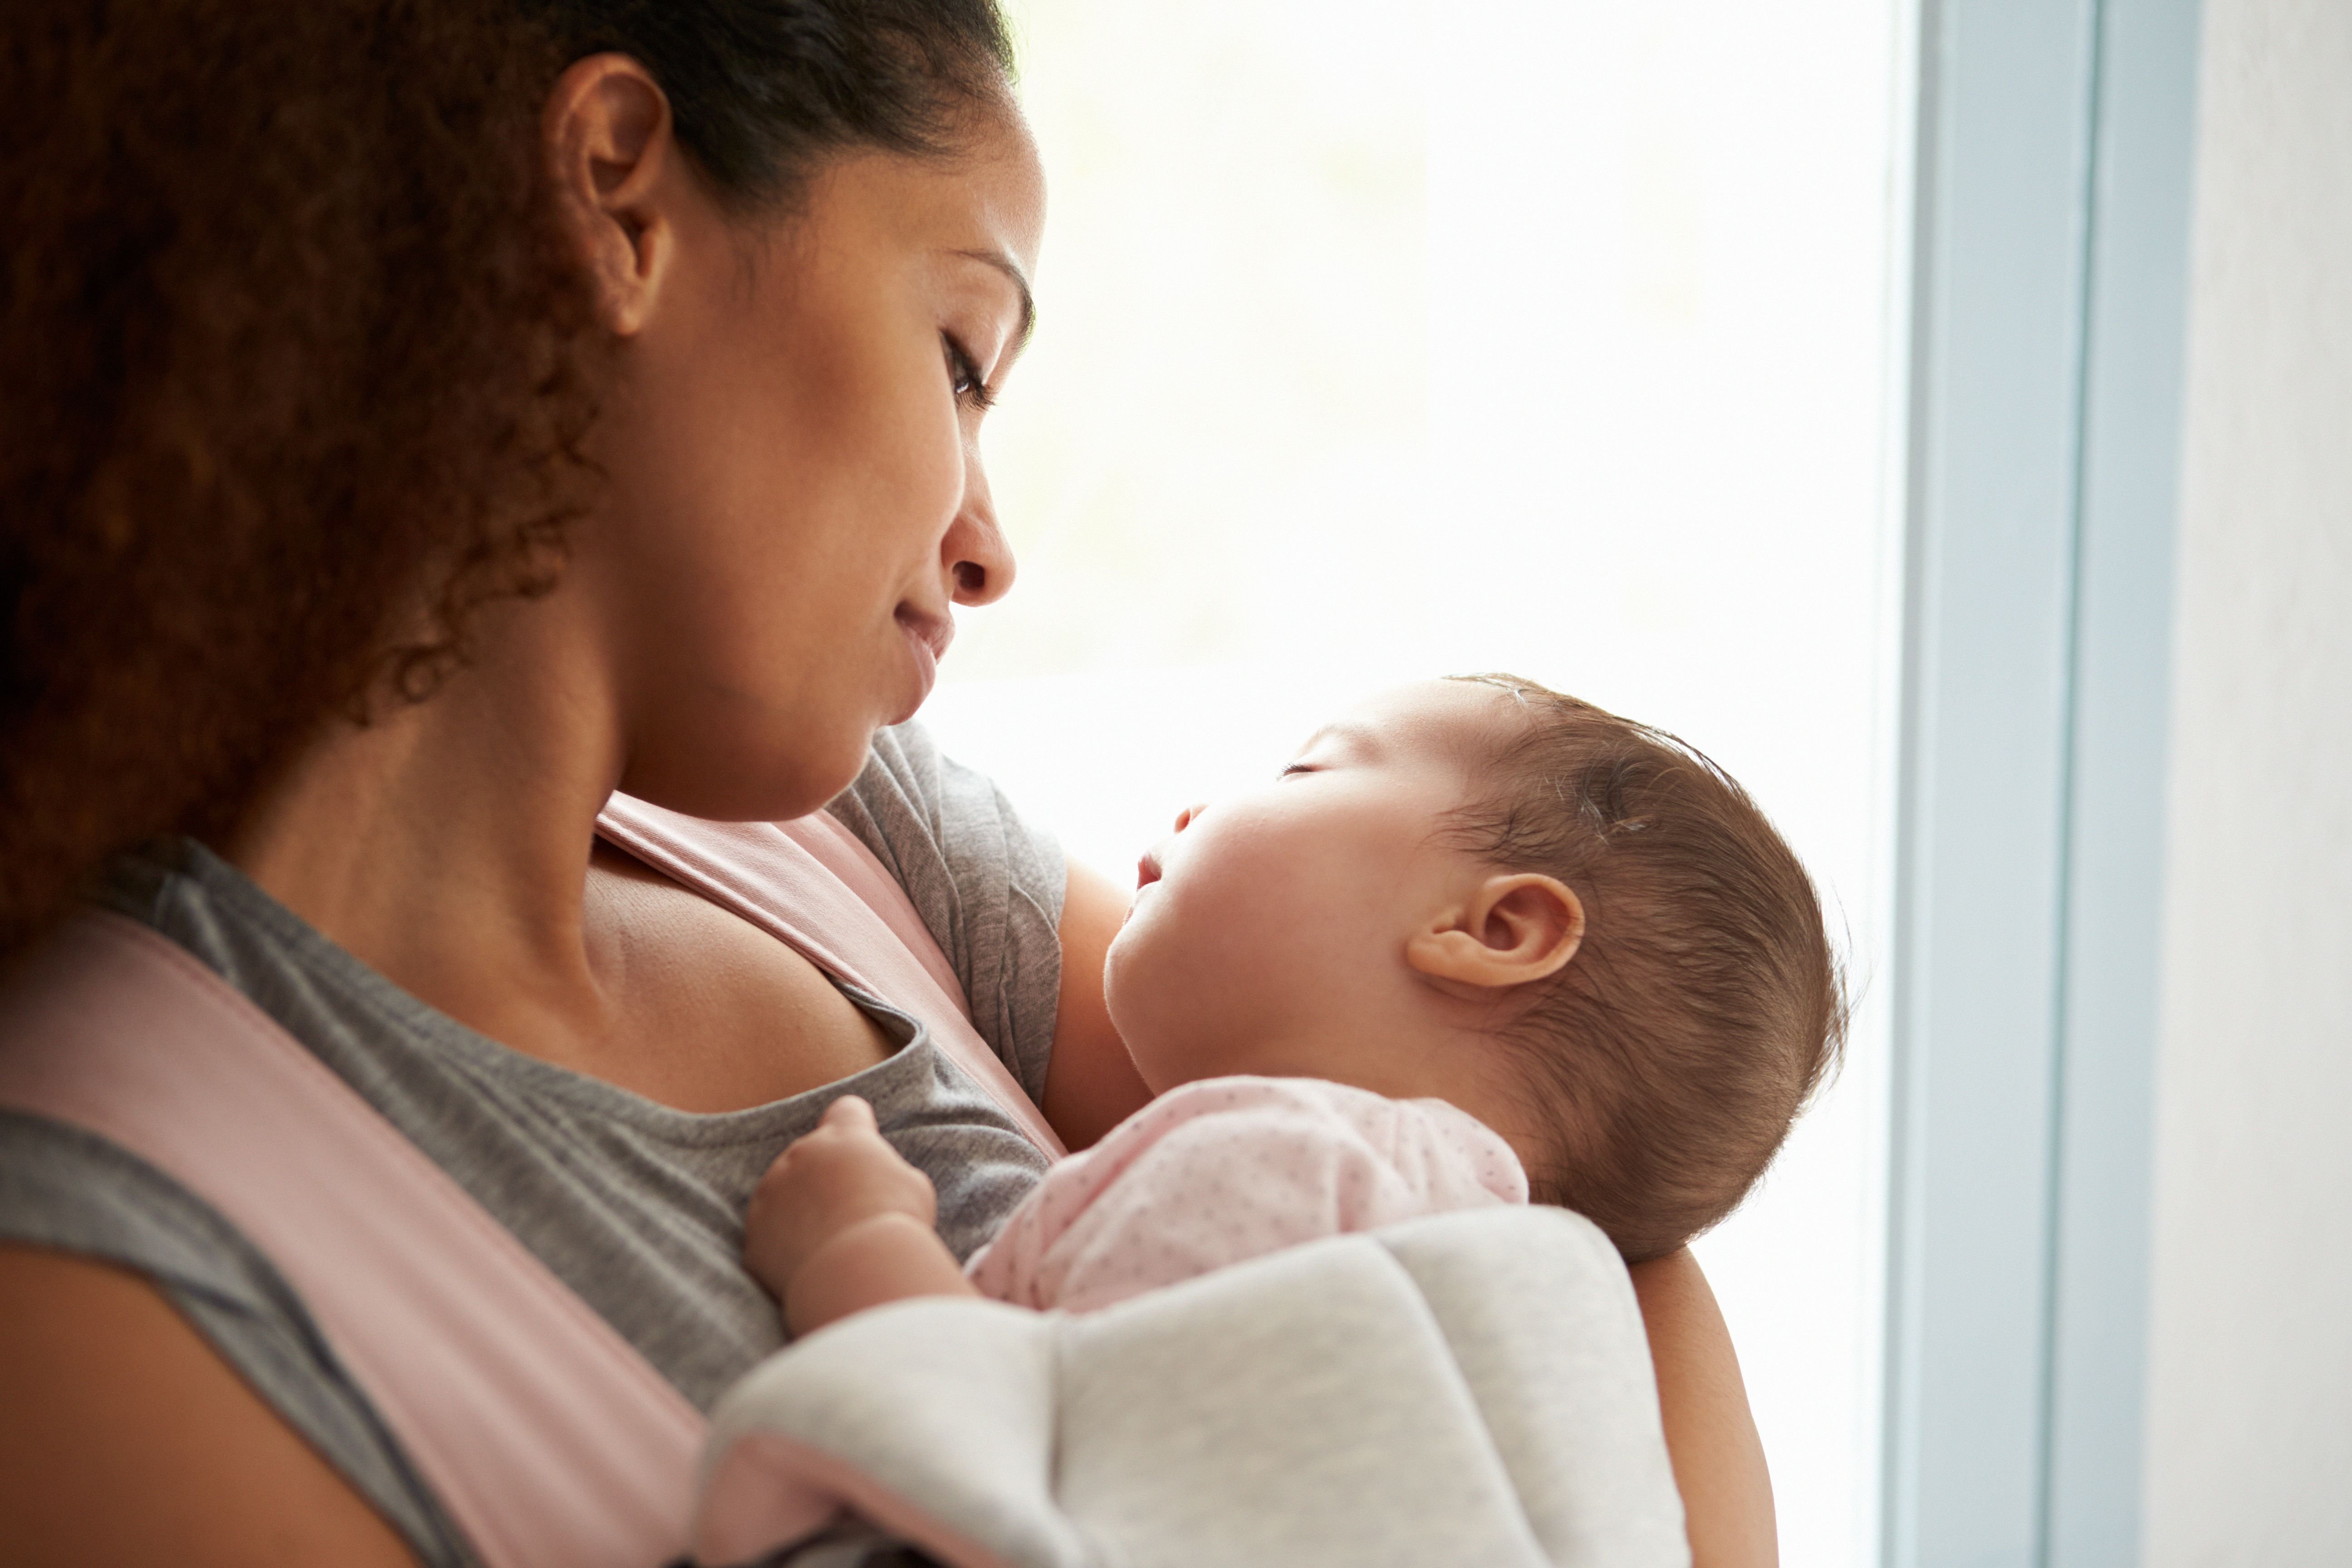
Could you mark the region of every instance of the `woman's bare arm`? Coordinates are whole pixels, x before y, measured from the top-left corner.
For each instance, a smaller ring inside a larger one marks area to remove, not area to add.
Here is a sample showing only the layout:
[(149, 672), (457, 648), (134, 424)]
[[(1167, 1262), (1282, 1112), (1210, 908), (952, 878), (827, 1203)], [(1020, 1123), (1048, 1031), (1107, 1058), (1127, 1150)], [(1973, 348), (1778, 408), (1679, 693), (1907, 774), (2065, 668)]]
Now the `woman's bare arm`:
[(1066, 1146), (1074, 1151), (1088, 1147), (1150, 1098), (1110, 1020), (1104, 1000), (1104, 957), (1123, 921), (1132, 896), (1107, 877), (1074, 863), (1068, 869), (1065, 907), (1059, 928), (1063, 957), (1055, 1032), (1042, 1110)]
[(1631, 1269), (1655, 1364), (1666, 1441), (1685, 1509), (1695, 1568), (1774, 1568), (1778, 1562), (1775, 1511), (1769, 1472), (1727, 1328), (1698, 1263), (1686, 1248)]
[(176, 1568), (247, 1568), (332, 1563), (341, 1568), (416, 1568), (406, 1544), (309, 1445), (260, 1401), (154, 1289), (130, 1274), (57, 1252), (0, 1245), (0, 1535), (8, 1563), (26, 1568), (171, 1563)]

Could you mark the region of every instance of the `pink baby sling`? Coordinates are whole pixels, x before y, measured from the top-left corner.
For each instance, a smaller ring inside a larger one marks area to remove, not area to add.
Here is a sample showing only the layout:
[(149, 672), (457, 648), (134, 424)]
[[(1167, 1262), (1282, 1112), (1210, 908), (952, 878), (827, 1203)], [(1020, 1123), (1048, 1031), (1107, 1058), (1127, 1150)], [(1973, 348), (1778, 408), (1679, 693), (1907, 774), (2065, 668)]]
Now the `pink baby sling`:
[[(389, 1122), (245, 996), (168, 939), (121, 915), (79, 916), (16, 975), (0, 1003), (0, 1103), (79, 1126), (140, 1156), (212, 1205), (274, 1262), (488, 1568), (655, 1568), (684, 1552), (705, 1418), (601, 1318)], [(971, 1022), (960, 982), (901, 888), (861, 842), (824, 814), (784, 824), (708, 824), (616, 795), (598, 822), (603, 837), (788, 943), (829, 973), (911, 1012), (1034, 1142), (1054, 1156), (1062, 1145)]]

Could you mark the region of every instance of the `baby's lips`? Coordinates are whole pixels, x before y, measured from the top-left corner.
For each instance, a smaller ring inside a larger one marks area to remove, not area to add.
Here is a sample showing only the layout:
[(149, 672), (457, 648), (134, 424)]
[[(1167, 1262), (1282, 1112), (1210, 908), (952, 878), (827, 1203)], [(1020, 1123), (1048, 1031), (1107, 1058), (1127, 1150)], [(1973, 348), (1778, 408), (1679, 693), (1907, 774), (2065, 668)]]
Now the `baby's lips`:
[(1163, 874), (1157, 850), (1148, 850), (1140, 857), (1138, 866), (1138, 891), (1159, 881)]

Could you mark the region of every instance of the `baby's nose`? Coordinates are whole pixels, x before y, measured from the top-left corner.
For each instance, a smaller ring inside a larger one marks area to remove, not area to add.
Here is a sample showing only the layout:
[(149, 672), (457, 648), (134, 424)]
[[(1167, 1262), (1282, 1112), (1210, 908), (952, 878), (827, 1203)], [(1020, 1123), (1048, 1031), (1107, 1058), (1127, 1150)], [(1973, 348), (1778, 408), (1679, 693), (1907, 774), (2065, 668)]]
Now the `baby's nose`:
[(1206, 803), (1196, 803), (1186, 807), (1181, 811), (1175, 821), (1174, 828), (1177, 833), (1182, 832), (1206, 810)]

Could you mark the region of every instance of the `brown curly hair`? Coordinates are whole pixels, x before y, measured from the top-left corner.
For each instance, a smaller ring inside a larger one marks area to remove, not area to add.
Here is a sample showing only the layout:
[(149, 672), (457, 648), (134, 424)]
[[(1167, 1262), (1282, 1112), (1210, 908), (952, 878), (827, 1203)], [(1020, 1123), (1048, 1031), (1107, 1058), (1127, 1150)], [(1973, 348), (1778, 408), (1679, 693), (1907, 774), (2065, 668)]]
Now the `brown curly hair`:
[(324, 722), (427, 695), (465, 656), (467, 616), (490, 598), (547, 592), (594, 476), (581, 456), (601, 379), (601, 340), (539, 168), (539, 106), (566, 62), (610, 47), (641, 58), (668, 91), (681, 144), (735, 205), (787, 203), (814, 153), (851, 143), (935, 150), (950, 100), (1000, 90), (1011, 60), (992, 0), (13, 0), (0, 26), (0, 204), (11, 233), (0, 294), (0, 954), (18, 950), (59, 915), (109, 853), (155, 835), (225, 833), (263, 781)]

